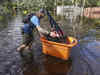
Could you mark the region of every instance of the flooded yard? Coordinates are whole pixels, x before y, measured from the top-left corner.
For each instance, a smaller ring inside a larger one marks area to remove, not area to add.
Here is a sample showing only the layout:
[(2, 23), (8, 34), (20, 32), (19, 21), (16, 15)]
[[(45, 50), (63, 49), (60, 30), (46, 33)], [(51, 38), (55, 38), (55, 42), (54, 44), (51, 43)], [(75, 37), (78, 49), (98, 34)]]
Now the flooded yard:
[[(16, 51), (17, 47), (21, 44), (22, 40), (22, 36), (21, 33), (20, 28), (23, 24), (22, 21), (22, 17), (19, 15), (18, 15), (12, 19), (9, 20), (9, 18), (8, 18), (8, 22), (1, 23), (2, 25), (4, 24), (7, 26), (3, 28), (0, 28), (1, 29), (0, 32), (0, 75), (67, 75), (68, 71), (69, 72), (73, 75), (78, 72), (76, 71), (79, 70), (79, 67), (78, 69), (80, 63), (78, 63), (78, 61), (84, 59), (81, 57), (84, 57), (85, 61), (82, 61), (81, 63), (86, 61), (88, 64), (88, 61), (89, 57), (88, 56), (85, 60), (85, 57), (87, 53), (84, 51), (87, 50), (91, 50), (91, 52), (97, 51), (98, 52), (95, 53), (100, 53), (99, 48), (100, 50), (100, 43), (99, 36), (100, 30), (98, 29), (97, 31), (95, 27), (93, 28), (88, 25), (85, 26), (83, 30), (84, 31), (80, 30), (80, 34), (78, 31), (78, 36), (76, 35), (77, 38), (79, 42), (77, 46), (73, 48), (72, 47), (72, 51), (71, 58), (72, 60), (65, 61), (48, 55), (44, 55), (42, 52), (42, 45), (39, 39), (39, 36), (37, 32), (35, 34), (35, 40), (33, 44), (32, 50), (26, 51), (28, 50), (23, 51), (23, 53), (18, 52)], [(65, 32), (65, 34), (72, 35), (75, 33), (71, 30), (70, 26), (72, 26), (72, 24), (66, 24), (69, 22), (64, 21), (63, 24), (64, 22), (63, 26), (61, 26)], [(94, 72), (94, 75), (99, 75), (100, 73)], [(91, 71), (94, 71), (97, 66), (98, 68), (97, 64), (95, 64), (95, 68)], [(83, 53), (85, 53), (84, 55), (80, 55), (81, 51)], [(91, 62), (95, 60), (93, 60), (91, 59), (89, 62)], [(89, 31), (86, 31), (87, 29), (87, 27)], [(95, 56), (96, 54), (94, 53), (93, 55)], [(99, 59), (95, 61), (100, 61), (99, 60)], [(93, 63), (89, 65), (96, 63), (94, 62)], [(82, 33), (85, 31), (86, 33)], [(82, 74), (78, 74), (76, 75), (80, 75)], [(86, 68), (85, 66), (84, 70)], [(96, 56), (99, 57), (100, 57), (100, 56)], [(83, 66), (85, 65), (84, 63)], [(78, 66), (77, 68), (75, 67)], [(73, 34), (71, 34), (72, 32)], [(75, 70), (76, 68), (77, 70)], [(73, 72), (70, 72), (71, 71)]]

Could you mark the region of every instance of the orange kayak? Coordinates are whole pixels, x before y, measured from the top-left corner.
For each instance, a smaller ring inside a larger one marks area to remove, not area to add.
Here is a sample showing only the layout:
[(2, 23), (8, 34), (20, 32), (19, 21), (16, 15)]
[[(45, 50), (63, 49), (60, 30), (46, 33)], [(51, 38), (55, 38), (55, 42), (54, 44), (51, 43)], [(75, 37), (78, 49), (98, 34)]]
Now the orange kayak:
[(69, 37), (66, 38), (66, 41), (69, 43), (59, 43), (51, 41), (46, 40), (46, 38), (45, 37), (41, 37), (40, 39), (42, 43), (42, 52), (45, 54), (57, 57), (58, 58), (60, 58), (64, 60), (68, 60), (70, 56), (70, 52), (72, 47), (76, 46), (78, 42), (77, 39), (74, 38), (69, 36)]

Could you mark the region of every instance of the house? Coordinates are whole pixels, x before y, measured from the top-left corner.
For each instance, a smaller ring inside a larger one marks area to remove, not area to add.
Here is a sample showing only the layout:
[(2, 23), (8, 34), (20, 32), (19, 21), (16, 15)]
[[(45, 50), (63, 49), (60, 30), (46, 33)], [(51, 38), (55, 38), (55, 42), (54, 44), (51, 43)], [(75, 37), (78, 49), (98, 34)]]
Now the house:
[(100, 7), (87, 7), (89, 8), (85, 8), (84, 11), (84, 16), (88, 17), (89, 18), (100, 18)]
[(82, 8), (81, 8), (77, 6), (57, 6), (57, 15), (66, 16), (66, 17), (71, 16), (69, 17), (73, 16), (76, 16), (81, 15), (82, 11)]

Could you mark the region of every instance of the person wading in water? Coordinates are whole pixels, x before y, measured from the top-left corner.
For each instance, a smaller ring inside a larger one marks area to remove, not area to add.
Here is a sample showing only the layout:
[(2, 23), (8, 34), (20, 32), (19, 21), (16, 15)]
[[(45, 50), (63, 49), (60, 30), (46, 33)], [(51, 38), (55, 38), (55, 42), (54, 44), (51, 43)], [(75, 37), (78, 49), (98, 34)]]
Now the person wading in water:
[(33, 34), (35, 27), (37, 29), (41, 37), (45, 35), (48, 35), (54, 38), (58, 36), (54, 33), (56, 32), (51, 31), (53, 32), (50, 32), (44, 29), (40, 26), (40, 21), (45, 15), (45, 10), (44, 9), (40, 9), (39, 11), (34, 14), (27, 15), (29, 16), (25, 19), (23, 19), (24, 25), (22, 28), (23, 41), (22, 45), (17, 48), (17, 51), (21, 51), (25, 49), (30, 49), (32, 47), (32, 43), (34, 40)]

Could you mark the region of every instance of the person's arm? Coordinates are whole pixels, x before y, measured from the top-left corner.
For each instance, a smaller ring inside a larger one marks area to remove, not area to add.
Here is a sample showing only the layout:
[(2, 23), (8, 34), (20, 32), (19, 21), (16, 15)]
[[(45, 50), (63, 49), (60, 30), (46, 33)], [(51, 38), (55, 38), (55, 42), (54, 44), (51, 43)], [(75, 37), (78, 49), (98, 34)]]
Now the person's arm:
[(50, 34), (49, 31), (48, 31), (43, 28), (39, 26), (36, 27), (40, 34), (41, 34), (41, 33), (45, 35), (49, 35)]
[(41, 37), (45, 35), (48, 35), (54, 38), (56, 37), (60, 37), (58, 36), (57, 35), (55, 32), (48, 32), (48, 31), (44, 29), (39, 26), (35, 27), (37, 28), (39, 32)]
[(31, 18), (31, 22), (35, 25), (40, 34), (40, 36), (46, 35), (50, 35), (52, 37), (56, 37), (56, 34), (54, 32), (50, 32), (46, 30), (40, 26), (40, 21), (36, 16)]
[(33, 16), (31, 19), (31, 21), (36, 27), (40, 34), (50, 35), (49, 34), (49, 32), (40, 26), (40, 21), (38, 17), (37, 16)]

